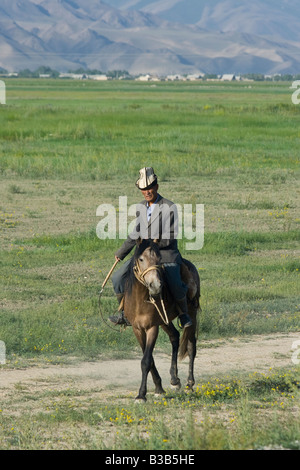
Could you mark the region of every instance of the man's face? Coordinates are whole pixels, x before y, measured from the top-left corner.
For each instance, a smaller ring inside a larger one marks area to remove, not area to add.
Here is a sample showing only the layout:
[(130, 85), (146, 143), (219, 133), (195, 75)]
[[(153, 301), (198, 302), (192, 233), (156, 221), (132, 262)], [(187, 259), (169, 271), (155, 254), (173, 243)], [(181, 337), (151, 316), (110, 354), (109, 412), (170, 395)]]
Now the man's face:
[(155, 202), (155, 201), (157, 198), (158, 188), (158, 184), (156, 184), (153, 188), (144, 190), (141, 190), (145, 199), (149, 204), (150, 205)]

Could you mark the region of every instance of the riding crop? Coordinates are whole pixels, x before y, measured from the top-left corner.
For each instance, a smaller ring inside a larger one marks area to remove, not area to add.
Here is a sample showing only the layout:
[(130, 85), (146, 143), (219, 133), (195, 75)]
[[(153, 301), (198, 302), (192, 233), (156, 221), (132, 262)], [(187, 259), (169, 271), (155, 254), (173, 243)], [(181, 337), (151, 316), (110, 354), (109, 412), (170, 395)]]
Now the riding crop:
[(118, 259), (117, 259), (110, 270), (105, 279), (102, 285), (101, 290), (99, 295), (101, 295), (105, 286), (111, 275), (116, 266), (120, 260)]
[(104, 317), (101, 307), (101, 298), (104, 288), (112, 273), (116, 266), (120, 260), (118, 259), (117, 259), (110, 270), (105, 279), (101, 287), (101, 291), (99, 293), (98, 304), (99, 302), (99, 309), (101, 317), (103, 321), (109, 328), (114, 330), (115, 331), (117, 330), (109, 325), (109, 324)]

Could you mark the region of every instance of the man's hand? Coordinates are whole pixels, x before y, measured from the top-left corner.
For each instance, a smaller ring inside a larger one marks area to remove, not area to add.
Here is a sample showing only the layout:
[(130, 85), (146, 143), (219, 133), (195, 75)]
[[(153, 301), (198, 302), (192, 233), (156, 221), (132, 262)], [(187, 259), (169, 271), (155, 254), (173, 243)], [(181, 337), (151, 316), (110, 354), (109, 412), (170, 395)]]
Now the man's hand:
[(115, 257), (116, 261), (120, 262), (122, 260), (116, 256)]

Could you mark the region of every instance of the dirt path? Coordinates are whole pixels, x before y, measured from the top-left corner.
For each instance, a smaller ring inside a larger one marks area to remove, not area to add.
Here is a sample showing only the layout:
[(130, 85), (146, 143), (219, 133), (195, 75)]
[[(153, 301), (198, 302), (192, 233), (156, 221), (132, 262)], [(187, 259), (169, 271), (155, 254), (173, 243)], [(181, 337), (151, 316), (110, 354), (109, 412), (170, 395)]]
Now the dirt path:
[[(108, 390), (116, 389), (120, 392), (128, 393), (137, 391), (141, 376), (140, 371), (140, 357), (136, 359), (112, 360), (92, 362), (83, 362), (73, 365), (54, 365), (42, 367), (35, 367), (19, 370), (7, 370), (0, 367), (0, 392), (18, 386), (25, 386), (33, 389), (42, 384), (52, 389), (63, 389), (75, 384), (82, 389), (99, 388), (107, 395)], [(300, 333), (278, 334), (263, 336), (256, 336), (226, 340), (212, 341), (203, 341), (199, 346), (195, 366), (195, 376), (196, 382), (211, 376), (223, 375), (228, 373), (243, 372), (264, 372), (271, 368), (294, 367), (292, 360), (292, 345), (294, 341), (300, 340)], [(168, 388), (169, 378), (170, 357), (166, 354), (156, 353), (155, 358), (158, 369), (162, 377), (164, 386)], [(179, 366), (179, 374), (183, 384), (187, 377), (188, 362), (186, 358)]]

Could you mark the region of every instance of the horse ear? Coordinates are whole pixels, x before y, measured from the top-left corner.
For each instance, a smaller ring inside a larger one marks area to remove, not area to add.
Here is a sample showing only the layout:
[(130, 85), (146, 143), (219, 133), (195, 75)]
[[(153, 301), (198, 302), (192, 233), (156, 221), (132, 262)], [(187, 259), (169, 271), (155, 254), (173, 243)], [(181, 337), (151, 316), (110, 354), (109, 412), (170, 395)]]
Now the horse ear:
[(139, 246), (142, 242), (142, 238), (140, 237), (139, 236), (136, 242), (137, 245)]

